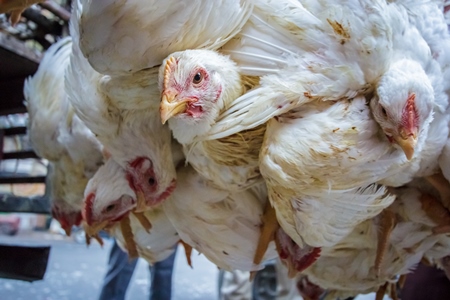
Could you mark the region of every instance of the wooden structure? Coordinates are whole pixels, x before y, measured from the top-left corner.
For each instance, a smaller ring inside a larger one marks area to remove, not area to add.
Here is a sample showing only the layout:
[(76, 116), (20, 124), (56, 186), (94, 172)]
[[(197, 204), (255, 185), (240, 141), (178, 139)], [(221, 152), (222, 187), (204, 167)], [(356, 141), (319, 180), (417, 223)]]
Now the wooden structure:
[[(27, 112), (24, 105), (23, 86), (25, 79), (35, 73), (38, 67), (43, 51), (49, 47), (53, 42), (67, 33), (67, 24), (70, 14), (66, 8), (70, 5), (70, 1), (65, 1), (65, 7), (53, 1), (46, 1), (36, 6), (28, 8), (23, 12), (20, 24), (26, 31), (13, 33), (0, 29), (0, 116)], [(45, 273), (50, 250), (50, 246), (0, 245), (0, 257), (4, 258), (0, 262), (0, 277), (30, 281), (42, 279)], [(44, 195), (33, 197), (21, 197), (9, 194), (0, 194), (0, 212), (24, 212), (44, 214), (50, 214), (50, 200)], [(5, 137), (17, 135), (26, 135), (27, 127), (0, 128), (0, 162), (5, 160), (34, 158), (39, 159), (37, 155), (32, 151), (3, 152), (3, 142)], [(28, 176), (5, 173), (0, 175), (0, 184), (46, 183), (46, 176)], [(29, 48), (30, 41), (41, 50)]]

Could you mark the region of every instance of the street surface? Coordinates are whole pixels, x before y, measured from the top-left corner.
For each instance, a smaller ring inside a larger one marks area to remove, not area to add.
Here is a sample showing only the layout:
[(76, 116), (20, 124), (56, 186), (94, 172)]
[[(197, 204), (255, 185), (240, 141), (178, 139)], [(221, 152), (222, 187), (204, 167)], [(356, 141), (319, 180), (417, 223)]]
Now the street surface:
[[(0, 243), (43, 245), (51, 245), (50, 257), (44, 280), (31, 283), (14, 280), (0, 279), (0, 300), (94, 300), (98, 297), (102, 280), (106, 271), (108, 255), (112, 242), (106, 239), (103, 249), (95, 241), (89, 246), (77, 243), (71, 239), (57, 234), (52, 234), (45, 232), (21, 232), (16, 236), (11, 237), (0, 235)], [(194, 251), (192, 256), (193, 264), (193, 270), (188, 266), (184, 255), (184, 250), (180, 248), (177, 254), (173, 277), (173, 287), (172, 294), (174, 300), (209, 300), (217, 298), (217, 283), (218, 269), (203, 256)], [(131, 280), (127, 294), (127, 300), (148, 300), (150, 276), (148, 265), (144, 260), (140, 259)]]

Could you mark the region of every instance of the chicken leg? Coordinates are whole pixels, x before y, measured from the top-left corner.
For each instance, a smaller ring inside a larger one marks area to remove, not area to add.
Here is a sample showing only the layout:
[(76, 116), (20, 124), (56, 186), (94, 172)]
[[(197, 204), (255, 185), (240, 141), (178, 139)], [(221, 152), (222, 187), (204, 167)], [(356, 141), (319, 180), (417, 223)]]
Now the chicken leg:
[(150, 229), (152, 228), (152, 224), (151, 223), (145, 216), (143, 212), (133, 212), (133, 214), (145, 230), (148, 233), (150, 233)]
[(192, 265), (191, 254), (192, 256), (192, 246), (191, 246), (182, 240), (181, 240), (178, 242), (182, 244), (184, 248), (187, 261), (188, 265), (192, 268), (193, 268)]
[(130, 259), (139, 257), (138, 256), (137, 247), (135, 242), (134, 241), (134, 235), (131, 228), (129, 215), (120, 221), (120, 226), (125, 242), (125, 246), (126, 248)]
[(449, 210), (450, 210), (450, 184), (447, 179), (443, 176), (442, 172), (439, 172), (439, 173), (426, 177), (426, 179), (439, 193), (441, 200), (442, 204)]
[(403, 289), (405, 282), (406, 282), (407, 274), (404, 274), (400, 276), (398, 281), (398, 285), (400, 289)]
[(390, 290), (389, 291), (389, 295), (392, 300), (398, 300), (398, 296), (397, 291), (396, 283), (390, 283), (389, 286)]
[(262, 218), (262, 225), (261, 232), (255, 254), (253, 260), (254, 264), (260, 264), (270, 242), (274, 240), (275, 233), (279, 226), (276, 216), (275, 210), (268, 201), (265, 209), (264, 214)]
[(434, 234), (450, 233), (450, 211), (444, 207), (442, 203), (433, 197), (427, 194), (422, 194), (420, 201), (422, 205), (422, 208), (430, 219), (438, 225), (432, 229)]
[(387, 208), (380, 215), (380, 221), (378, 235), (377, 250), (375, 262), (375, 268), (376, 276), (379, 277), (381, 270), (381, 265), (385, 255), (388, 249), (389, 243), (388, 243), (390, 235), (395, 225), (395, 214)]
[[(257, 247), (254, 255), (253, 262), (256, 265), (260, 264), (268, 248), (269, 243), (274, 240), (276, 230), (280, 227), (279, 226), (276, 216), (275, 210), (269, 202), (267, 202), (262, 220), (261, 234), (259, 238)], [(255, 274), (254, 272), (250, 272), (250, 280), (252, 280)]]
[(388, 287), (388, 283), (387, 281), (384, 285), (380, 286), (376, 293), (375, 300), (381, 300), (383, 299)]

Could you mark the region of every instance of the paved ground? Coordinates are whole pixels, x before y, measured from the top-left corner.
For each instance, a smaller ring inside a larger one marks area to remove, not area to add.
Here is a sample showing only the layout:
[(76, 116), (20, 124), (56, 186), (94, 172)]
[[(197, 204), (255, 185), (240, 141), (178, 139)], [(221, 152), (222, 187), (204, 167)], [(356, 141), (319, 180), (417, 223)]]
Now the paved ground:
[[(97, 243), (93, 243), (89, 248), (85, 245), (77, 243), (71, 239), (58, 234), (25, 231), (27, 232), (20, 232), (17, 236), (11, 237), (0, 235), (0, 243), (51, 245), (50, 258), (44, 280), (31, 283), (14, 280), (0, 279), (0, 300), (96, 300), (99, 294), (101, 282), (106, 271), (107, 259), (112, 242), (106, 239), (103, 249)], [(183, 251), (180, 247), (176, 258), (173, 281), (173, 300), (212, 300), (217, 299), (217, 285), (218, 269), (203, 256), (195, 252), (192, 256), (194, 269), (192, 269), (187, 265)], [(149, 292), (149, 272), (147, 263), (140, 259), (128, 289), (127, 300), (147, 300)], [(355, 300), (371, 300), (375, 298), (374, 293), (370, 295), (361, 295)], [(385, 300), (389, 299), (386, 295)]]
[[(55, 234), (23, 232), (15, 237), (0, 236), (0, 243), (22, 243), (48, 245), (52, 246), (47, 270), (44, 280), (31, 283), (13, 280), (0, 279), (0, 300), (7, 300), (84, 300), (97, 299), (102, 279), (106, 269), (108, 252), (111, 246), (111, 241), (106, 240), (103, 250), (96, 242), (88, 248), (84, 245), (77, 243), (70, 239)], [(174, 270), (173, 295), (174, 300), (207, 300), (216, 299), (218, 269), (201, 255), (193, 254), (193, 270), (187, 264), (183, 253), (183, 249), (179, 249)], [(149, 273), (148, 266), (144, 260), (140, 260), (133, 276), (127, 295), (127, 300), (147, 300), (149, 291)]]

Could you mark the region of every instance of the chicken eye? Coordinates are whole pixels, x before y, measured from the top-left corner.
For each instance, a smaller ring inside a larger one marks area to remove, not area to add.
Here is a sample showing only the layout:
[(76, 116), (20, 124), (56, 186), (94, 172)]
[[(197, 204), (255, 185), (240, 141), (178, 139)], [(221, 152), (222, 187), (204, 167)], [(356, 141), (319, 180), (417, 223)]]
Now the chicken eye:
[(202, 81), (203, 77), (201, 73), (200, 72), (196, 74), (193, 78), (193, 82), (194, 84), (198, 84)]
[(106, 213), (107, 212), (111, 212), (115, 207), (115, 205), (113, 204), (109, 205), (105, 208)]
[(383, 116), (387, 117), (387, 112), (385, 108), (383, 107), (381, 107), (381, 111), (383, 115)]
[(156, 180), (152, 177), (151, 176), (148, 180), (148, 183), (150, 186), (154, 186), (156, 184)]

